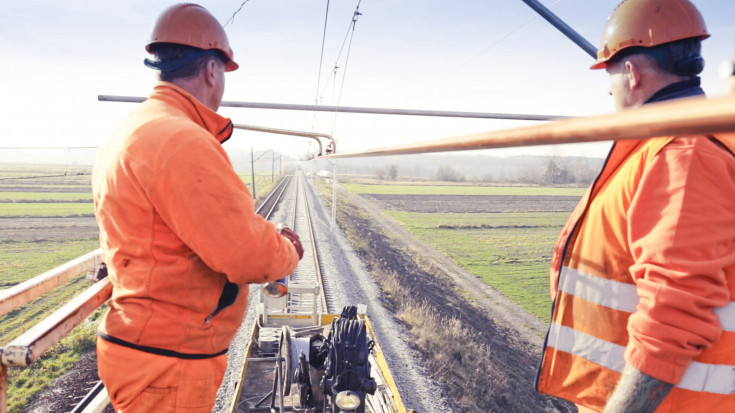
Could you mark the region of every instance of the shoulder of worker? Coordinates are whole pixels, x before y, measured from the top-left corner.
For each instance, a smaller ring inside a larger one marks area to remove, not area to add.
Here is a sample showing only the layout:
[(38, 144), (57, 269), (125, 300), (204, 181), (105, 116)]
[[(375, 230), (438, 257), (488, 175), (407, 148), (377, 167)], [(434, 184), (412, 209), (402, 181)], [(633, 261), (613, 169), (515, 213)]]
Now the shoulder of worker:
[(672, 139), (666, 146), (665, 150), (689, 151), (704, 156), (710, 156), (719, 157), (731, 161), (735, 164), (735, 133), (723, 133), (725, 134), (705, 135), (694, 135), (678, 136)]

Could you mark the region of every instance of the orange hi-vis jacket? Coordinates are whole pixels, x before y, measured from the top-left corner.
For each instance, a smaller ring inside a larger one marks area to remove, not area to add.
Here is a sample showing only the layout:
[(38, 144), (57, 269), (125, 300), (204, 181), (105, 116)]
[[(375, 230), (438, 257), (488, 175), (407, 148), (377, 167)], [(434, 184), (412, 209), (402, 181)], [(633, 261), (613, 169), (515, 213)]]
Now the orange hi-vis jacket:
[(626, 362), (649, 376), (676, 385), (656, 412), (735, 412), (735, 227), (735, 138), (719, 137), (715, 140), (701, 136), (625, 141), (615, 143), (602, 171), (572, 214), (558, 240), (551, 266), (551, 292), (554, 300), (551, 325), (547, 337), (537, 383), (538, 390), (595, 410), (602, 410), (618, 381)]
[(155, 86), (153, 93), (117, 128), (98, 155), (92, 178), (95, 211), (100, 230), (100, 240), (111, 281), (114, 287), (109, 311), (101, 323), (98, 334), (107, 341), (155, 354), (184, 358), (206, 358), (225, 353), (241, 322), (247, 306), (248, 283), (261, 283), (282, 278), (294, 270), (299, 258), (292, 243), (278, 233), (273, 225), (255, 213), (251, 194), (235, 172), (221, 143), (232, 135), (232, 122), (205, 106), (184, 90), (171, 83), (161, 82)]

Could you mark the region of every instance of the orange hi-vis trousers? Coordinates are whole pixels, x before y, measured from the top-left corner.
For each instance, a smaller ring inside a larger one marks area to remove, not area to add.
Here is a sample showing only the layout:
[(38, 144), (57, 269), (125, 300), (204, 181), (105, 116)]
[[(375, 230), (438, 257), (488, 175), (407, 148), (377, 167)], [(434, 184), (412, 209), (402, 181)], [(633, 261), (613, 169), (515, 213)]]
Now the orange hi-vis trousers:
[(226, 355), (205, 359), (191, 360), (157, 355), (117, 345), (97, 338), (98, 373), (106, 388), (116, 413), (142, 413), (146, 412), (167, 413), (183, 412), (190, 413), (210, 413), (215, 403), (218, 389), (222, 381), (227, 364)]

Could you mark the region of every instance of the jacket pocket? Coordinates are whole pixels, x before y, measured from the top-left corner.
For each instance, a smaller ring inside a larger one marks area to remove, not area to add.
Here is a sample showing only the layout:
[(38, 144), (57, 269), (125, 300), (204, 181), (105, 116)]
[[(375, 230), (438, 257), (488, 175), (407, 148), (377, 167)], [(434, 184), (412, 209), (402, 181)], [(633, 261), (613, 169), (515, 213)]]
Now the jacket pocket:
[(231, 306), (236, 302), (239, 294), (240, 289), (238, 285), (227, 281), (224, 286), (217, 305), (213, 313), (212, 313), (205, 319), (205, 323), (209, 323), (213, 317), (214, 317), (222, 311)]

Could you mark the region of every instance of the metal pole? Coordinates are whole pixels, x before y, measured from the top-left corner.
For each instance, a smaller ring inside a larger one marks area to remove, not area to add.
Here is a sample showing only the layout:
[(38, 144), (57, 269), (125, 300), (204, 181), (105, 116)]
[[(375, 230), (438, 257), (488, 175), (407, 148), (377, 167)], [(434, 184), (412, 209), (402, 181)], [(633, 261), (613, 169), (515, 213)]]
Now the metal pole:
[(336, 166), (337, 162), (335, 161), (333, 165), (333, 188), (332, 194), (333, 198), (332, 199), (331, 218), (330, 229), (333, 230), (336, 224), (336, 208), (337, 200), (336, 191), (337, 187), (336, 172)]
[(271, 150), (272, 154), (272, 179), (271, 181), (273, 184), (274, 180), (274, 172), (275, 156), (275, 152)]
[(652, 104), (618, 113), (584, 118), (569, 119), (551, 123), (519, 128), (460, 136), (394, 146), (328, 155), (322, 158), (339, 158), (427, 153), (556, 144), (635, 139), (643, 139), (661, 136), (677, 136), (689, 134), (714, 134), (728, 132), (735, 132), (735, 95), (712, 99), (690, 98)]
[(322, 150), (322, 144), (319, 138), (321, 137), (329, 139), (332, 144), (332, 149), (334, 146), (334, 140), (330, 135), (321, 133), (297, 131), (264, 127), (238, 124), (233, 124), (234, 129), (241, 129), (262, 132), (288, 135), (306, 137), (311, 138), (317, 141), (319, 146), (319, 153), (317, 156), (323, 155)]
[(253, 148), (251, 146), (251, 174), (252, 190), (252, 194), (254, 200), (256, 197), (255, 181), (254, 162)]
[(597, 59), (597, 51), (595, 46), (588, 41), (542, 4), (536, 0), (521, 0), (525, 3), (576, 44), (594, 59)]
[[(393, 115), (445, 117), (474, 118), (520, 120), (544, 121), (548, 120), (566, 118), (570, 116), (549, 115), (515, 114), (448, 111), (422, 110), (357, 107), (289, 104), (284, 104), (249, 102), (223, 101), (220, 106), (225, 107), (288, 110), (353, 113)], [(115, 96), (108, 95), (98, 95), (98, 101), (107, 101), (137, 103), (143, 102), (146, 98), (140, 97)]]

